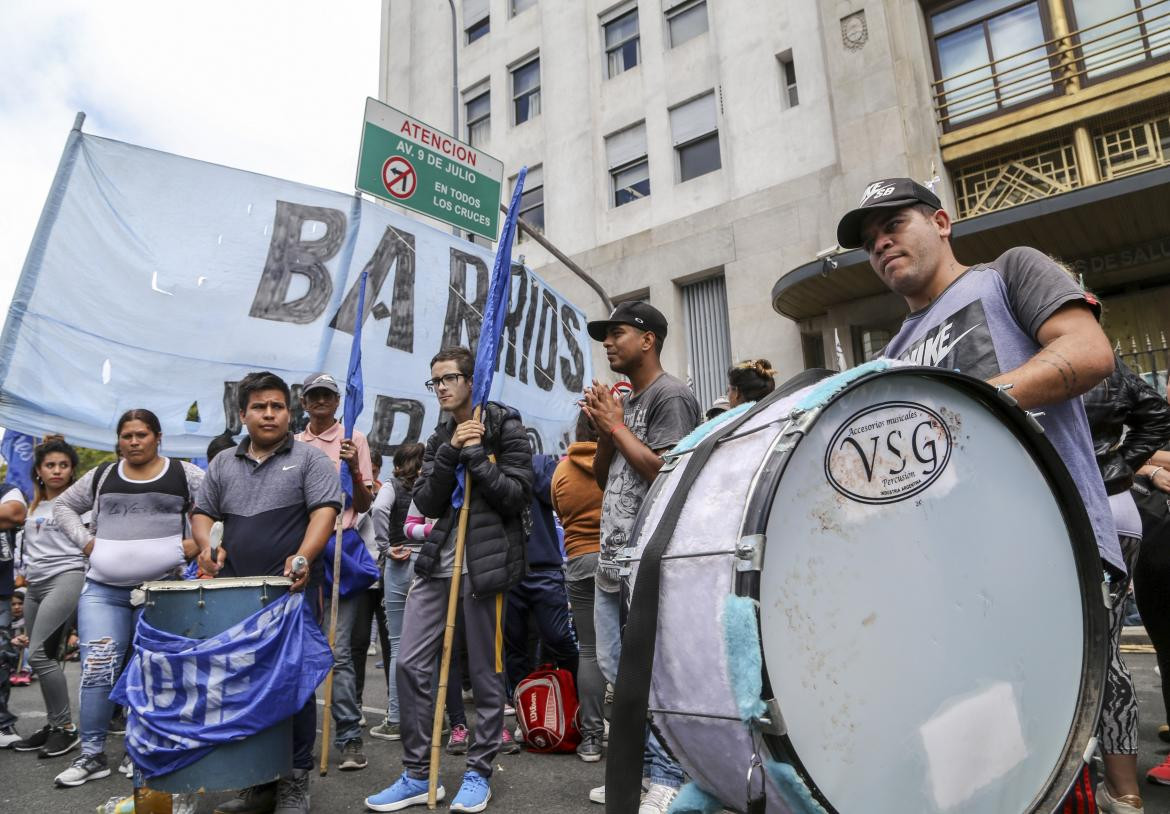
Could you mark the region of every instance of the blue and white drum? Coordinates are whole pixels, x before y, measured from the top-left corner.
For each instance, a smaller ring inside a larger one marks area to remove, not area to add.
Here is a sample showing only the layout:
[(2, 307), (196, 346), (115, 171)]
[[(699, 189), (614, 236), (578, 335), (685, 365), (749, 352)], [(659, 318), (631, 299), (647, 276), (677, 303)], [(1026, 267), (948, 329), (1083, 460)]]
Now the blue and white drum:
[[(649, 703), (655, 727), (696, 784), (732, 810), (746, 810), (748, 797), (764, 791), (769, 812), (863, 814), (1047, 814), (1057, 809), (1093, 747), (1108, 650), (1101, 563), (1078, 491), (1034, 419), (986, 384), (950, 372), (878, 362), (821, 382), (794, 394), (761, 402), (719, 443), (691, 486), (662, 561), (659, 622)], [(646, 501), (630, 555), (634, 581), (640, 557), (692, 456), (685, 450), (671, 456)], [(729, 595), (754, 599), (759, 636), (753, 656), (724, 627)], [(763, 712), (742, 720), (734, 674), (761, 662)]]

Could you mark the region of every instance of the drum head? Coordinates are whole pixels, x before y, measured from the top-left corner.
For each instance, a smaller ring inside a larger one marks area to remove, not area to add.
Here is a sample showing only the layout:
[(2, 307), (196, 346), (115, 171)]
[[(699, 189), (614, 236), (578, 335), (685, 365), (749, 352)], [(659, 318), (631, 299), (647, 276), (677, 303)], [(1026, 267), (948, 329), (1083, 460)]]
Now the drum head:
[(922, 814), (1019, 814), (1032, 811), (1076, 770), (1069, 756), (1085, 748), (1083, 687), (1086, 668), (1087, 614), (1087, 594), (1062, 504), (1029, 446), (960, 379), (902, 374), (865, 379), (828, 405), (790, 456), (772, 501), (761, 580), (761, 630), (766, 669), (796, 757), (830, 805), (841, 814), (908, 812)]

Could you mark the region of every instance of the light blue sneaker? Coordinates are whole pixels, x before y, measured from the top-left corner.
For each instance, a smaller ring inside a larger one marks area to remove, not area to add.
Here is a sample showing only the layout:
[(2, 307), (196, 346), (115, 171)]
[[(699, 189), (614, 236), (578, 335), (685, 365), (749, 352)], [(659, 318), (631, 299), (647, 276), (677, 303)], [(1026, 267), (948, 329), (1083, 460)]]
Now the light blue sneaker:
[[(391, 812), (400, 810), (414, 805), (427, 803), (428, 789), (428, 781), (411, 777), (404, 772), (393, 785), (365, 799), (365, 804), (369, 810), (380, 812)], [(437, 790), (437, 800), (442, 801), (445, 796), (445, 789), (440, 785)]]
[(485, 810), (491, 797), (491, 792), (488, 778), (484, 777), (473, 771), (469, 771), (465, 773), (460, 789), (449, 807), (451, 812), (467, 812), (467, 814), (474, 814)]

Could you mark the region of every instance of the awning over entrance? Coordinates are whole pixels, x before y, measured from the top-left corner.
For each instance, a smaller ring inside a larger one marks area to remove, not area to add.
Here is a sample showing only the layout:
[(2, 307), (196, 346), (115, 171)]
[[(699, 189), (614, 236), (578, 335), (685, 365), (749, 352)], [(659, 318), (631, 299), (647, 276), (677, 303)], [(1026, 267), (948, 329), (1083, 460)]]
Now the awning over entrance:
[[(1162, 268), (1159, 278), (1170, 272), (1170, 167), (1163, 167), (960, 221), (955, 225), (953, 241), (957, 258), (963, 263), (987, 262), (1013, 246), (1033, 246), (1071, 265), (1084, 276), (1086, 285), (1103, 295), (1152, 276), (1155, 265)], [(778, 313), (797, 321), (825, 314), (831, 306), (887, 291), (869, 266), (866, 253), (859, 249), (831, 257), (837, 268), (820, 258), (783, 274), (772, 289), (772, 304)]]

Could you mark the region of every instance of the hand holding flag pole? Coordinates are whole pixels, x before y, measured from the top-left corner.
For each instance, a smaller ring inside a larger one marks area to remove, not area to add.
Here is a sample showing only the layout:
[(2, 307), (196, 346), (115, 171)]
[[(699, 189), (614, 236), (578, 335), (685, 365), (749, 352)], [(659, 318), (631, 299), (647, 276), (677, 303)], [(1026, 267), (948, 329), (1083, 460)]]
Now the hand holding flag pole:
[[(356, 421), (363, 408), (364, 396), (364, 385), (361, 362), (361, 337), (365, 313), (364, 304), (368, 272), (361, 273), (351, 349), (347, 371), (343, 418), (343, 439), (351, 439)], [(343, 492), (343, 509), (338, 515), (335, 527), (334, 553), (332, 567), (332, 585), (328, 641), (331, 652), (335, 646), (338, 609), (340, 598), (341, 564), (344, 508), (350, 505), (353, 495), (353, 483), (350, 468), (343, 461), (339, 461), (340, 479)], [(329, 765), (332, 690), (334, 672), (332, 666), (325, 681), (320, 776), (326, 776)]]
[[(508, 309), (512, 250), (521, 197), (528, 167), (523, 167), (518, 176), (498, 245), (487, 297), (476, 355), (472, 386), (473, 417), (480, 421), (483, 405), (488, 399), (495, 370), (504, 320)], [(470, 474), (460, 465), (457, 471), (457, 482), (451, 504), (459, 510), (453, 569), (444, 634), (440, 673), (432, 731), (427, 805), (430, 810), (436, 808), (443, 718), (458, 604), (462, 579), (464, 553), (472, 486)], [(497, 673), (502, 667), (497, 663)]]

